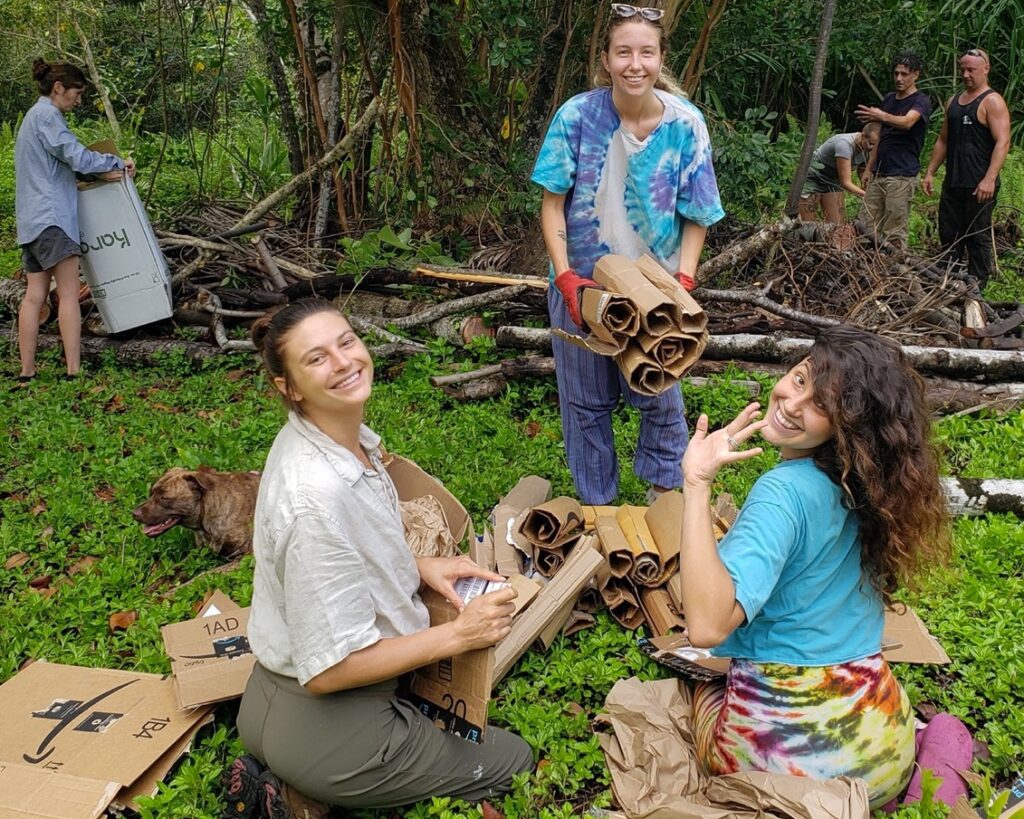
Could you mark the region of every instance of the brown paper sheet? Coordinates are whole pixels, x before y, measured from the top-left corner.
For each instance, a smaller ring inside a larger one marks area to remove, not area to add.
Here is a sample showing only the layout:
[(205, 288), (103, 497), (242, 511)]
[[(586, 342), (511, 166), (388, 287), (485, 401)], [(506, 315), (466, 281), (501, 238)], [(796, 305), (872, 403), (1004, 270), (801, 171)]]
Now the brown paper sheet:
[(414, 555), (426, 557), (445, 557), (458, 556), (460, 552), (455, 539), (452, 534), (441, 503), (435, 496), (429, 494), (399, 502), (400, 511), (407, 542)]
[(617, 681), (606, 701), (606, 712), (595, 719), (595, 727), (603, 730), (598, 739), (605, 754), (615, 799), (629, 819), (765, 819), (769, 816), (796, 819), (869, 819), (867, 788), (862, 780), (843, 777), (822, 782), (802, 777), (757, 773), (742, 773), (710, 778), (703, 775), (695, 754), (690, 692), (678, 679), (641, 682), (636, 678)]

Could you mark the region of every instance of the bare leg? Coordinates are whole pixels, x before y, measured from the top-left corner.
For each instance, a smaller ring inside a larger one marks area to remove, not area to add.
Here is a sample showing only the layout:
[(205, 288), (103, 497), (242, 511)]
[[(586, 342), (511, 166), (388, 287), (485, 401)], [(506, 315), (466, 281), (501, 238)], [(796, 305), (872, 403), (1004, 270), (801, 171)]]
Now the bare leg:
[(38, 340), (40, 312), (48, 296), (51, 278), (49, 271), (26, 273), (27, 288), (19, 309), (18, 326), (19, 347), (22, 376), (34, 376), (36, 372), (35, 360)]
[(58, 320), (68, 374), (73, 375), (77, 374), (80, 368), (81, 354), (80, 344), (81, 328), (81, 311), (79, 303), (80, 284), (79, 279), (79, 260), (77, 256), (71, 256), (58, 263), (51, 269), (56, 279), (59, 302)]
[(799, 218), (803, 221), (816, 221), (818, 217), (817, 211), (820, 198), (819, 194), (802, 195), (799, 201)]
[(844, 204), (844, 195), (842, 191), (837, 192), (832, 192), (821, 195), (821, 203), (824, 214), (825, 221), (838, 225), (845, 223)]

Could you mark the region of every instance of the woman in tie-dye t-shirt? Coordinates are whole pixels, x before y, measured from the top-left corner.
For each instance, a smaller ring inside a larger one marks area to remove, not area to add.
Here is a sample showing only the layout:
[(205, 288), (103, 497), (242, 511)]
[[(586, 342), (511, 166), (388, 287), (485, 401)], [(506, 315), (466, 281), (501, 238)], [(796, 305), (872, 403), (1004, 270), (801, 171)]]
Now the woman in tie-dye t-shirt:
[[(612, 4), (596, 89), (573, 97), (559, 109), (549, 129), (530, 178), (544, 188), (541, 218), (545, 244), (551, 258), (553, 287), (548, 290), (551, 325), (576, 334), (580, 331), (579, 295), (582, 288), (596, 285), (591, 278), (596, 260), (611, 252), (635, 259), (646, 253), (656, 257), (686, 289), (692, 289), (707, 227), (723, 217), (707, 130), (703, 118), (664, 71), (665, 38), (658, 9)], [(681, 395), (677, 388), (651, 398), (629, 390), (614, 361), (557, 339), (553, 341), (567, 458), (578, 495), (585, 503), (602, 504), (614, 501), (618, 491), (618, 471), (610, 416), (620, 396), (642, 413), (634, 470), (656, 492), (682, 485), (681, 460), (688, 439)]]

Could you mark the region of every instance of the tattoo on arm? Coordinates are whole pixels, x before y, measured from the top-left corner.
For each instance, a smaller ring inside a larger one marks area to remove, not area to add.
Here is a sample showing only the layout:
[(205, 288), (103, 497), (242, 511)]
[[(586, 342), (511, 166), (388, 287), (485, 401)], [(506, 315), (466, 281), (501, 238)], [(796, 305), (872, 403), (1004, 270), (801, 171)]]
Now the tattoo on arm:
[(557, 232), (558, 237), (560, 237), (567, 245), (567, 235), (565, 231), (561, 230)]

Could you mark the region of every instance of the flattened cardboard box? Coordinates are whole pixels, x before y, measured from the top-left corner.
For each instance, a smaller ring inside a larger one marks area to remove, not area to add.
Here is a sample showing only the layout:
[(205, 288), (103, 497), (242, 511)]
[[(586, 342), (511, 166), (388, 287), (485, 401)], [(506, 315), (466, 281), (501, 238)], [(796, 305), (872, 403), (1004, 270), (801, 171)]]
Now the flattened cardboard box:
[(20, 765), (35, 771), (62, 776), (53, 782), (63, 788), (78, 786), (65, 777), (75, 777), (102, 784), (84, 786), (86, 792), (114, 796), (104, 783), (116, 782), (122, 790), (142, 780), (170, 749), (193, 732), (209, 717), (208, 708), (188, 713), (178, 711), (172, 680), (151, 674), (53, 664), (39, 661), (25, 668), (0, 687), (0, 765), (10, 768), (3, 774), (25, 790), (4, 790), (4, 801), (25, 813), (33, 798), (35, 777), (9, 772)]
[[(930, 634), (914, 610), (908, 606), (904, 612), (886, 611), (882, 642), (882, 653), (888, 662), (904, 662), (914, 664), (949, 664), (950, 658), (934, 636)], [(638, 641), (641, 649), (657, 662), (673, 669), (686, 676), (702, 679), (725, 675), (728, 671), (730, 658), (713, 656), (707, 649), (691, 647), (686, 636), (677, 634)]]
[(250, 611), (249, 607), (239, 608), (227, 596), (221, 595), (230, 606), (215, 598), (211, 598), (197, 617), (191, 620), (165, 625), (161, 629), (166, 652), (170, 658), (178, 707), (185, 709), (241, 697), (255, 661), (247, 636), (247, 627)]
[(102, 815), (120, 788), (119, 783), (78, 777), (17, 765), (0, 764), (0, 818), (5, 819), (93, 819)]

